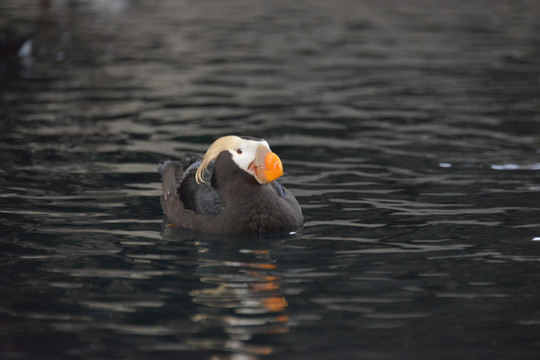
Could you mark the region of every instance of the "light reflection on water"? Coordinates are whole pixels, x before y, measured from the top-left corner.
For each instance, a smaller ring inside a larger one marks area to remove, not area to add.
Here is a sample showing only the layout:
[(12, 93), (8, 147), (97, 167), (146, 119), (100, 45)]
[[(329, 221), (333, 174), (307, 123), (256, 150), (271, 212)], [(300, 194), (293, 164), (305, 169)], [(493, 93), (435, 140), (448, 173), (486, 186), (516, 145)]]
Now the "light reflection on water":
[[(196, 314), (192, 315), (192, 321), (205, 329), (199, 333), (197, 337), (189, 340), (190, 344), (198, 348), (236, 351), (253, 355), (267, 355), (275, 351), (271, 345), (256, 345), (250, 342), (255, 336), (282, 334), (289, 332), (288, 322), (289, 318), (286, 312), (287, 302), (282, 292), (281, 285), (282, 279), (276, 264), (269, 256), (269, 250), (258, 250), (242, 249), (232, 256), (245, 255), (253, 256), (256, 262), (247, 262), (231, 261), (231, 255), (227, 255), (227, 250), (223, 251), (217, 245), (218, 249), (211, 249), (199, 246), (198, 251), (201, 260), (196, 273), (200, 278), (201, 283), (208, 286), (201, 289), (195, 289), (189, 293), (194, 303), (200, 305)], [(211, 335), (205, 338), (205, 333), (213, 334), (217, 331), (226, 334), (221, 336)]]
[[(366, 3), (355, 1), (295, 3), (190, 2), (164, 0), (160, 2), (74, 2), (71, 7), (56, 1), (37, 7), (34, 1), (0, 4), (7, 26), (19, 29), (36, 26), (33, 61), (20, 64), (0, 60), (0, 272), (0, 359), (106, 358), (261, 359), (396, 358), (537, 358), (540, 321), (538, 279), (540, 221), (538, 173), (539, 106), (538, 1), (493, 2), (489, 12), (477, 1), (455, 2)], [(284, 183), (298, 198), (306, 218), (305, 227), (296, 234), (256, 238), (228, 238), (204, 236), (165, 225), (159, 203), (160, 185), (155, 164), (188, 151), (203, 152), (213, 139), (233, 132), (265, 137), (285, 163)]]

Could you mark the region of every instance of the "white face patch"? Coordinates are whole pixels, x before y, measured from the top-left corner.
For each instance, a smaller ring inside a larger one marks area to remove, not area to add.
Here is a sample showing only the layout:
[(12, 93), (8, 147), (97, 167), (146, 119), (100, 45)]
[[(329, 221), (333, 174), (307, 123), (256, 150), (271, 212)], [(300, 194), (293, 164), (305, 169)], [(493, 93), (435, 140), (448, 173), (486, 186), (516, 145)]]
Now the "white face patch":
[[(248, 173), (252, 174), (260, 183), (265, 183), (267, 179), (266, 175), (256, 174), (260, 170), (261, 166), (266, 160), (266, 155), (270, 153), (270, 149), (268, 144), (264, 139), (256, 140), (231, 135), (218, 138), (209, 148), (205, 154), (201, 163), (196, 172), (196, 180), (199, 184), (205, 182), (204, 175), (210, 163), (216, 159), (222, 151), (230, 151), (233, 161), (242, 169)], [(256, 168), (250, 166), (253, 162)]]
[(266, 147), (270, 150), (268, 143), (264, 140), (259, 141), (251, 140), (243, 140), (237, 145), (236, 149), (228, 150), (232, 155), (233, 161), (242, 169), (250, 174), (255, 175), (253, 171), (249, 169), (250, 165), (254, 162), (257, 154), (257, 149), (260, 144)]

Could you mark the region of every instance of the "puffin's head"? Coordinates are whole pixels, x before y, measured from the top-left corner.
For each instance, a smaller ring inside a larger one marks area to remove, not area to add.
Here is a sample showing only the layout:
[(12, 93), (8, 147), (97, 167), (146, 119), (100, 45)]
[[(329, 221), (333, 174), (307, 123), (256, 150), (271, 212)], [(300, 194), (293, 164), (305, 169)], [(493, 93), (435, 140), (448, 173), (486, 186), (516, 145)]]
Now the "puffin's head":
[(249, 137), (227, 136), (218, 139), (211, 145), (205, 154), (201, 164), (197, 170), (196, 175), (196, 179), (197, 183), (205, 182), (204, 174), (210, 162), (216, 159), (221, 152), (226, 151), (230, 152), (233, 160), (237, 165), (241, 169), (252, 175), (261, 184), (272, 182), (283, 175), (283, 168), (280, 158), (270, 150), (268, 143), (264, 139)]

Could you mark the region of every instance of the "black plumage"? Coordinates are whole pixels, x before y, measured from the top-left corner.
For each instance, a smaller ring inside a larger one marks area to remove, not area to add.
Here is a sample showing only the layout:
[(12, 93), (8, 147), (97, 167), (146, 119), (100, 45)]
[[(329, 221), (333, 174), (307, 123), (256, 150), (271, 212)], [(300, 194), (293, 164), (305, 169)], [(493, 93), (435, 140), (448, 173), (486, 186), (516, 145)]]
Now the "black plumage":
[[(189, 154), (179, 161), (168, 161), (158, 166), (158, 170), (162, 176), (163, 195), (161, 201), (163, 209), (169, 220), (180, 226), (207, 233), (263, 233), (290, 232), (298, 230), (303, 225), (303, 218), (300, 206), (292, 194), (276, 181), (260, 184), (254, 176), (240, 168), (232, 158), (231, 152), (224, 150), (210, 163), (205, 172), (205, 178), (210, 179), (210, 183), (199, 183), (196, 179), (196, 172), (203, 160), (200, 156)], [(261, 139), (247, 138), (253, 141)]]

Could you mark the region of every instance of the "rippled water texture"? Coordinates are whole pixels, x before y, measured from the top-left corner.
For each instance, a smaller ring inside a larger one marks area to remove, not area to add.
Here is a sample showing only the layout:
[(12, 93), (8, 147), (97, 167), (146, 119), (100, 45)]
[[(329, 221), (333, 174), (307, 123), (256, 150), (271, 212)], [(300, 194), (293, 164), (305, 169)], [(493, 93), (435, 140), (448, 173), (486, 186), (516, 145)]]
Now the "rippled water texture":
[[(539, 1), (173, 1), (19, 1), (0, 2), (1, 41), (32, 36), (33, 55), (2, 54), (0, 69), (0, 359), (537, 359), (540, 352), (540, 11)], [(216, 137), (233, 133), (265, 137), (285, 163), (283, 183), (296, 195), (305, 213), (305, 228), (297, 234), (257, 238), (209, 237), (166, 226), (159, 203), (160, 181), (155, 164), (190, 151), (203, 152)]]

